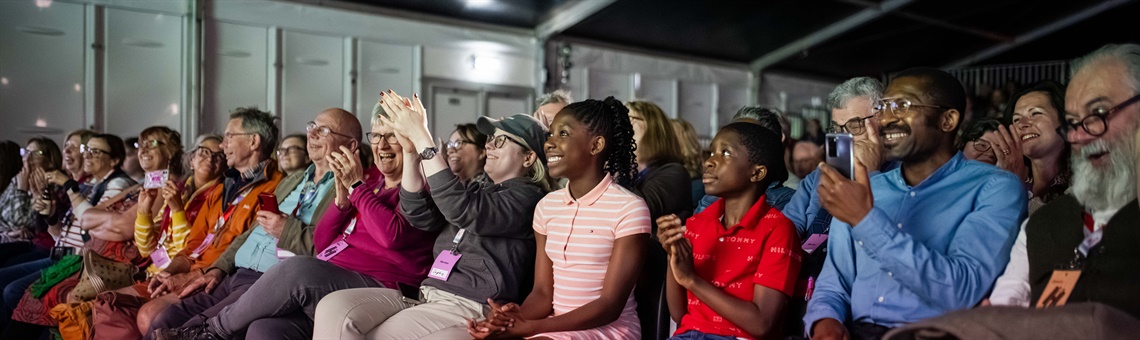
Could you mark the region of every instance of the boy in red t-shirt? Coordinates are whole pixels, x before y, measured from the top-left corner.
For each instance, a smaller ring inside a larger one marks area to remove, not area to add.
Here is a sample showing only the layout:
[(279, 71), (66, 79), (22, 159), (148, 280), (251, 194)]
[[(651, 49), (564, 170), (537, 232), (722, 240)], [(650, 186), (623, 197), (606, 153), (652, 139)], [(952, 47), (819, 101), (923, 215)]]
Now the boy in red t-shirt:
[(794, 225), (781, 212), (765, 203), (763, 196), (769, 183), (787, 178), (780, 136), (758, 125), (747, 123), (733, 123), (722, 128), (711, 142), (712, 155), (704, 162), (704, 181), (706, 194), (722, 197), (701, 213), (689, 218), (683, 227), (676, 215), (664, 216), (657, 220), (659, 227), (658, 236), (669, 257), (666, 292), (670, 315), (680, 326), (672, 339), (761, 338), (783, 337), (780, 327), (786, 304), (794, 292), (800, 265), (799, 242)]

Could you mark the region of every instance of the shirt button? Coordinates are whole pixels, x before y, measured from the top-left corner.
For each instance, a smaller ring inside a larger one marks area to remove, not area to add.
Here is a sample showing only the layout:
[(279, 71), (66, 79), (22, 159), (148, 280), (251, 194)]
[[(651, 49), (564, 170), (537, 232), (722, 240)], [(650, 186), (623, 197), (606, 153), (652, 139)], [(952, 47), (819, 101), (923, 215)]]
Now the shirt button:
[(896, 225), (898, 226), (897, 227), (900, 229), (902, 228), (902, 224), (900, 223)]
[(878, 297), (877, 301), (881, 303), (884, 301), (884, 297), (880, 296), (881, 297)]
[(915, 197), (916, 193), (912, 191), (911, 193), (910, 191), (910, 196), (913, 197)]
[(863, 246), (863, 242), (861, 241), (857, 241), (857, 243), (859, 246)]
[(891, 272), (886, 273), (889, 275), (887, 276), (893, 277), (893, 273)]
[(718, 240), (721, 242), (725, 241), (724, 240), (723, 236), (722, 238), (721, 236)]

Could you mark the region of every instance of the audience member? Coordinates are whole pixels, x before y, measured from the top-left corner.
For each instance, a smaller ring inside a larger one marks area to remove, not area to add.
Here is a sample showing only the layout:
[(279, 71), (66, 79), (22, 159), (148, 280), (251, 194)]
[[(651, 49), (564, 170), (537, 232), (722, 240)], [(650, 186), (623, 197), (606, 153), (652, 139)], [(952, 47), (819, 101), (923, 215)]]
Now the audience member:
[(824, 150), (820, 145), (809, 141), (801, 140), (795, 144), (793, 151), (793, 169), (791, 169), (794, 175), (801, 178), (805, 178), (817, 169), (818, 164), (824, 161)]
[(721, 128), (711, 144), (712, 156), (705, 162), (707, 189), (710, 194), (723, 197), (703, 212), (691, 217), (684, 226), (675, 214), (659, 218), (658, 238), (669, 255), (669, 270), (666, 276), (668, 305), (671, 316), (678, 326), (673, 339), (702, 339), (710, 337), (753, 338), (779, 338), (780, 322), (789, 298), (794, 293), (800, 261), (799, 241), (792, 223), (762, 199), (766, 188), (776, 175), (787, 170), (783, 168), (783, 149), (777, 134), (757, 125), (737, 122)]
[[(1072, 77), (1066, 91), (1064, 120), (1061, 133), (1071, 145), (1072, 183), (1068, 193), (1046, 204), (1023, 223), (1004, 273), (997, 281), (989, 302), (995, 305), (1034, 306), (1049, 306), (1087, 302), (1099, 302), (1120, 309), (1140, 319), (1140, 295), (1135, 289), (1116, 289), (1112, 287), (1134, 287), (1140, 284), (1140, 277), (1133, 268), (1140, 259), (1140, 249), (1134, 245), (1140, 238), (1135, 225), (1140, 216), (1136, 188), (1136, 143), (1140, 120), (1140, 46), (1133, 44), (1105, 46), (1072, 62)], [(1056, 286), (1051, 283), (1058, 272), (1054, 269), (1077, 269), (1077, 275), (1067, 287)]]
[(543, 95), (536, 101), (538, 106), (532, 117), (540, 121), (544, 126), (549, 127), (557, 113), (561, 111), (564, 107), (573, 102), (570, 91), (559, 89)]
[[(67, 195), (56, 186), (48, 184), (45, 173), (58, 171), (62, 165), (61, 151), (56, 143), (45, 137), (36, 137), (29, 140), (22, 150), (23, 158), (21, 162), (5, 162), (5, 164), (21, 164), (23, 165), (0, 197), (0, 203), (3, 207), (0, 213), (0, 253), (0, 269), (6, 267), (48, 257), (54, 242), (47, 226), (57, 224), (62, 215), (62, 209), (51, 216), (40, 215), (40, 211), (44, 210), (50, 200), (61, 206), (69, 202)], [(7, 286), (7, 282), (0, 281), (0, 288)], [(0, 324), (7, 319), (0, 313)]]
[(484, 321), (468, 323), (468, 333), (477, 339), (525, 337), (556, 339), (637, 339), (642, 336), (633, 293), (651, 227), (650, 212), (643, 200), (631, 192), (637, 167), (634, 151), (634, 135), (627, 109), (620, 101), (609, 97), (603, 101), (591, 100), (570, 104), (557, 115), (551, 125), (552, 133), (544, 145), (552, 176), (569, 179), (569, 186), (549, 194), (538, 203), (533, 220), (537, 250), (533, 289), (523, 304), (508, 303), (502, 306), (489, 300), (492, 312)]
[[(37, 158), (43, 158), (43, 153), (38, 150), (32, 151), (22, 148), (17, 143), (8, 140), (0, 141), (0, 193), (4, 193), (0, 201), (0, 244), (22, 241), (27, 238), (22, 232), (30, 222), (32, 214), (30, 207), (30, 198), (27, 194), (27, 185), (21, 190), (17, 179), (23, 170), (30, 166), (23, 161), (32, 153), (38, 153)], [(14, 196), (21, 192), (28, 200), (17, 200)], [(26, 183), (27, 175), (20, 182)], [(6, 256), (8, 252), (0, 252)]]
[(480, 118), (477, 125), (480, 132), (491, 137), (485, 146), (487, 160), (484, 169), (489, 181), (485, 183), (462, 183), (441, 157), (426, 124), (427, 113), (417, 95), (409, 99), (390, 91), (382, 94), (381, 102), (389, 116), (382, 119), (402, 147), (403, 163), (399, 210), (416, 229), (438, 235), (434, 242), (435, 262), (417, 290), (411, 285), (407, 289), (377, 288), (344, 290), (330, 294), (318, 305), (314, 338), (429, 338), (452, 339), (465, 337), (465, 321), (485, 317), (489, 308), (482, 301), (520, 301), (533, 276), (534, 240), (528, 223), (536, 204), (549, 189), (551, 181), (546, 171), (545, 156), (540, 144), (547, 130), (531, 116), (520, 114), (499, 120)]
[(473, 180), (480, 184), (487, 182), (486, 175), (483, 170), (487, 160), (486, 147), (488, 136), (478, 131), (476, 124), (459, 124), (451, 135), (445, 146), (447, 164), (452, 172), (458, 177), (461, 182), (467, 183)]
[[(1026, 90), (1011, 97), (1012, 104), (1007, 107), (1007, 119), (1011, 122), (1008, 131), (1000, 127), (994, 138), (1002, 149), (1001, 154), (995, 153), (999, 167), (1009, 170), (1019, 176), (1025, 182), (1030, 195), (1029, 210), (1030, 215), (1043, 205), (1064, 194), (1072, 177), (1069, 162), (1071, 152), (1069, 145), (1058, 132), (1064, 118), (1063, 110), (1065, 106), (1061, 88), (1054, 82), (1043, 82), (1030, 85)], [(1008, 150), (1013, 155), (1020, 155), (1024, 157), (1008, 156), (1003, 153)]]
[(152, 277), (147, 285), (151, 300), (140, 308), (137, 319), (139, 330), (146, 337), (153, 336), (151, 322), (171, 305), (179, 301), (181, 292), (188, 296), (194, 291), (185, 289), (193, 282), (205, 276), (207, 270), (226, 253), (233, 254), (227, 248), (238, 238), (246, 234), (259, 219), (260, 203), (259, 194), (272, 193), (284, 177), (277, 167), (277, 163), (270, 158), (277, 144), (278, 132), (271, 114), (254, 108), (238, 108), (231, 113), (221, 146), (229, 169), (225, 171), (221, 190), (215, 190), (208, 193), (198, 218), (194, 221), (182, 251), (173, 258), (167, 268)]
[(822, 147), (825, 140), (825, 134), (823, 128), (819, 119), (813, 118), (808, 120), (802, 137), (799, 141), (808, 141)]
[(293, 134), (285, 137), (281, 140), (280, 144), (276, 150), (276, 155), (279, 165), (279, 169), (287, 175), (306, 170), (312, 163), (307, 148), (308, 137), (303, 134)]
[[(781, 134), (782, 148), (784, 143), (787, 143), (789, 139), (786, 134), (781, 133), (782, 124), (778, 111), (769, 108), (758, 106), (747, 106), (739, 109), (733, 118), (732, 122), (745, 122), (759, 125), (773, 131)], [(788, 178), (788, 171), (780, 173), (780, 177), (773, 177), (764, 196), (767, 203), (778, 210), (783, 210), (795, 193), (795, 190), (781, 184)], [(720, 198), (712, 195), (705, 195), (700, 202), (694, 212), (698, 213), (702, 211), (718, 199)]]
[(968, 161), (953, 147), (961, 112), (964, 108), (965, 94), (960, 82), (945, 71), (929, 68), (914, 68), (900, 72), (887, 88), (875, 109), (886, 157), (902, 161), (901, 167), (869, 178), (868, 167), (857, 161), (854, 182), (827, 165), (821, 165), (818, 193), (821, 204), (834, 218), (828, 240), (828, 255), (804, 317), (805, 329), (809, 336), (820, 339), (879, 338), (891, 328), (978, 304), (989, 290), (1006, 262), (1015, 236), (1018, 222), (1024, 217), (1027, 199), (1020, 181), (1009, 173), (990, 166)]
[(701, 147), (699, 139), (692, 125), (683, 119), (676, 118), (671, 120), (674, 131), (680, 141), (683, 164), (691, 179), (691, 192), (692, 204), (694, 207), (698, 206), (705, 193), (702, 181), (703, 171), (703, 163), (707, 155)]
[(82, 129), (70, 132), (65, 139), (62, 164), (66, 176), (80, 183), (86, 183), (89, 175), (84, 170), (84, 165), (82, 149), (85, 144), (95, 135), (95, 132), (89, 130)]
[(963, 153), (965, 158), (969, 160), (974, 160), (993, 165), (997, 164), (997, 152), (993, 147), (994, 142), (993, 139), (998, 136), (990, 133), (996, 132), (1001, 124), (998, 120), (986, 118), (975, 120), (966, 125), (956, 142), (955, 147)]

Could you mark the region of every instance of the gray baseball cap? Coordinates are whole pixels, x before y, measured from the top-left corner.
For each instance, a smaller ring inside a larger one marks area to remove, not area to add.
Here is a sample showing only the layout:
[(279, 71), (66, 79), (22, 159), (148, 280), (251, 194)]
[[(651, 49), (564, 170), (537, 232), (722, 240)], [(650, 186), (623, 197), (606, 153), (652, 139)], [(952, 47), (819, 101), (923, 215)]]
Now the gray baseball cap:
[(547, 138), (547, 129), (543, 124), (529, 115), (520, 113), (500, 119), (496, 119), (484, 116), (477, 119), (477, 127), (480, 132), (489, 136), (494, 136), (496, 129), (501, 130), (514, 136), (523, 141), (530, 150), (535, 152), (541, 161), (546, 165), (546, 158), (544, 149), (544, 145)]

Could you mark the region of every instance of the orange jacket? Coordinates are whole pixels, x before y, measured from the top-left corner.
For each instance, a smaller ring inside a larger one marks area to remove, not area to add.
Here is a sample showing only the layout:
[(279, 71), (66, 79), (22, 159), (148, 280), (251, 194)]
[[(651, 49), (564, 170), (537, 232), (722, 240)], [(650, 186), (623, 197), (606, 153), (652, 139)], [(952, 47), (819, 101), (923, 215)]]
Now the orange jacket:
[[(233, 240), (249, 229), (256, 221), (256, 212), (260, 210), (259, 193), (273, 193), (278, 184), (285, 176), (277, 168), (277, 162), (269, 159), (262, 173), (244, 187), (253, 187), (241, 201), (237, 203), (236, 209), (225, 222), (207, 248), (195, 259), (191, 259), (191, 269), (208, 268), (227, 248)], [(212, 232), (219, 218), (224, 214), (223, 205), (230, 202), (223, 202), (224, 189), (219, 185), (216, 190), (212, 190), (203, 205), (198, 217), (194, 222), (184, 248), (178, 255), (189, 257), (205, 240), (208, 234)]]

